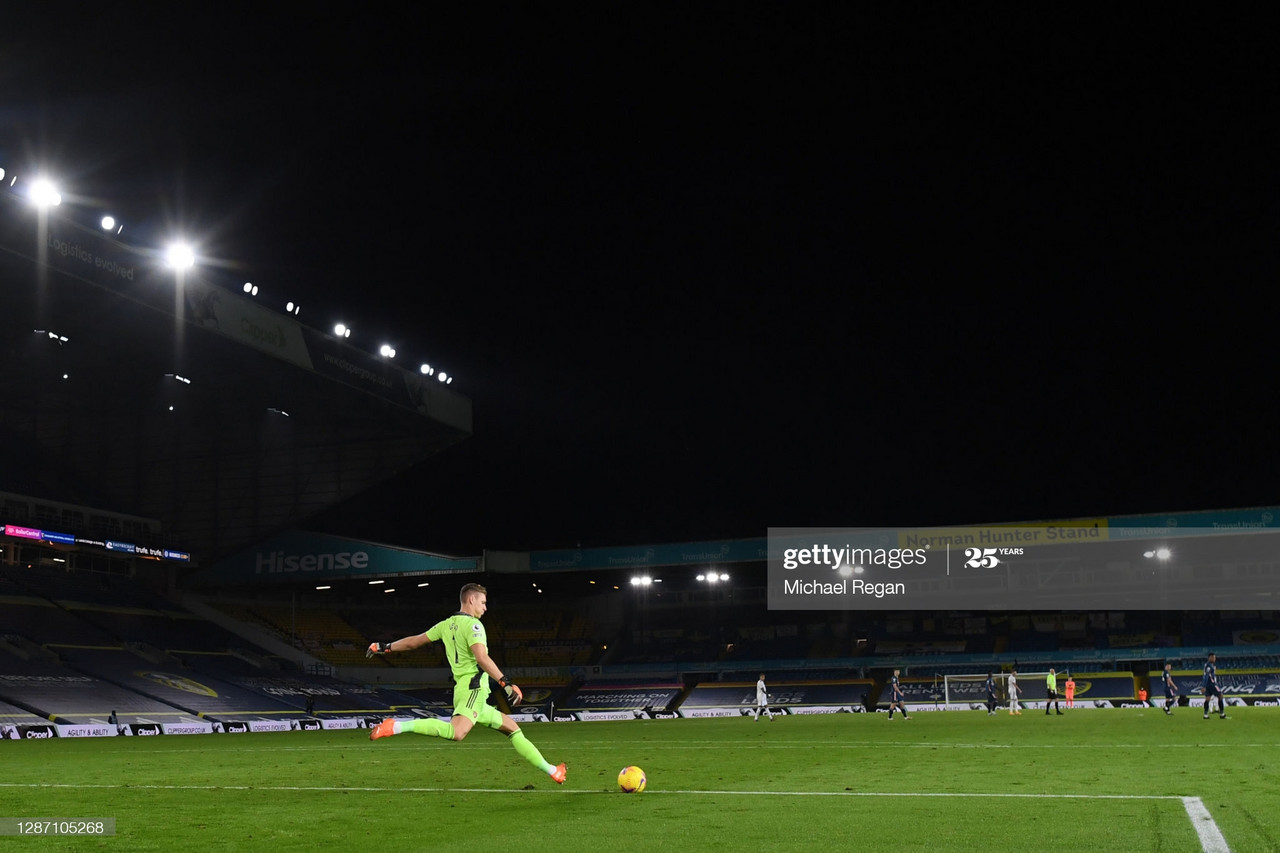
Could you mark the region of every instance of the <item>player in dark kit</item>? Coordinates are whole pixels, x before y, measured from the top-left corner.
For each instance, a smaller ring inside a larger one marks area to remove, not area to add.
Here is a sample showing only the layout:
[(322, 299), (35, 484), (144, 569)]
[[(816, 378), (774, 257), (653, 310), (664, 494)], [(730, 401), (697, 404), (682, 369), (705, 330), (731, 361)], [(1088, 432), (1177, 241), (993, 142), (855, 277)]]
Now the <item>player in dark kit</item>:
[(890, 704), (888, 712), (889, 720), (892, 720), (895, 707), (901, 711), (904, 720), (910, 719), (905, 708), (904, 702), (905, 696), (899, 683), (899, 676), (900, 670), (895, 669), (890, 682)]
[(1172, 715), (1172, 708), (1176, 703), (1177, 688), (1171, 673), (1171, 663), (1165, 663), (1162, 678), (1165, 696), (1165, 700), (1163, 710), (1166, 715)]
[(1204, 699), (1203, 718), (1207, 720), (1210, 714), (1210, 705), (1212, 696), (1217, 696), (1220, 716), (1223, 720), (1227, 718), (1225, 711), (1225, 700), (1216, 677), (1216, 653), (1210, 651), (1203, 672), (1202, 683)]
[(989, 670), (985, 684), (987, 699), (987, 703), (988, 715), (995, 715), (998, 703), (995, 683), (993, 673)]

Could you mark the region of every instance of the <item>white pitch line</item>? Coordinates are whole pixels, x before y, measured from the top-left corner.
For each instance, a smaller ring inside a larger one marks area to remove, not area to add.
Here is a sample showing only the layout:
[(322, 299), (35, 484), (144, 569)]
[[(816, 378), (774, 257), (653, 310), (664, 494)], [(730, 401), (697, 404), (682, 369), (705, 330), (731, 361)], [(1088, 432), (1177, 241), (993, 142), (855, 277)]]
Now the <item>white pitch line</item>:
[(1188, 816), (1199, 837), (1204, 853), (1230, 853), (1230, 849), (1213, 818), (1199, 797), (1183, 797), (1182, 800)]
[[(1204, 853), (1232, 853), (1216, 824), (1200, 798), (1171, 795), (1077, 794), (1021, 793), (819, 791), (650, 790), (648, 795), (842, 797), (888, 798), (1043, 799), (1110, 800), (1150, 801), (1180, 800), (1197, 833)], [(616, 791), (548, 788), (521, 790), (496, 788), (329, 786), (177, 785), (128, 784), (0, 783), (0, 788), (151, 790), (234, 791), (256, 791), (336, 793), (345, 792), (393, 793), (550, 794), (616, 795)]]
[[(583, 790), (552, 788), (532, 789), (435, 787), (301, 786), (209, 785), (176, 785), (142, 784), (0, 783), (1, 788), (78, 789), (278, 791), (289, 792), (453, 793), (548, 794), (617, 794), (611, 790)], [(645, 793), (660, 795), (780, 796), (817, 797), (942, 798), (1146, 800), (1183, 800), (1199, 798), (1185, 798), (1175, 795), (1073, 794), (1019, 793), (816, 791), (687, 790), (649, 790)]]
[[(898, 749), (918, 748), (931, 750), (946, 749), (1043, 750), (1146, 749), (1150, 744), (1062, 744), (902, 743), (887, 741), (847, 741), (836, 744), (795, 744), (740, 741), (727, 744), (723, 742), (672, 742), (644, 742), (644, 748), (651, 751), (668, 750), (739, 750), (745, 748), (768, 750), (844, 750), (893, 748)], [(230, 747), (219, 745), (202, 748), (179, 748), (159, 750), (148, 755), (166, 755), (179, 753), (244, 752), (340, 751), (364, 748), (395, 752), (428, 748), (450, 748), (453, 742), (444, 740), (436, 743), (424, 738), (395, 745), (385, 744), (373, 747), (364, 746), (365, 740), (322, 746), (288, 746)], [(1275, 749), (1280, 743), (1199, 743), (1163, 744), (1162, 749), (1203, 749), (1222, 748)], [(617, 743), (608, 741), (572, 741), (572, 749), (616, 751)], [(507, 743), (472, 743), (468, 740), (466, 751), (481, 750), (510, 751)]]

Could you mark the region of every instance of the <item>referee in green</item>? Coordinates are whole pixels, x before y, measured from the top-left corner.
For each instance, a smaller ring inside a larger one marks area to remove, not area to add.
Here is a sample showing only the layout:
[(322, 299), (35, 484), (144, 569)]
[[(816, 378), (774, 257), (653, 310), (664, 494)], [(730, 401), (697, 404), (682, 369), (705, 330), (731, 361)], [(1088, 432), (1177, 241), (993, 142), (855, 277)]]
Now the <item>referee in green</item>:
[(1050, 668), (1046, 677), (1046, 690), (1047, 694), (1046, 705), (1046, 716), (1050, 714), (1049, 705), (1053, 704), (1058, 715), (1062, 715), (1060, 704), (1056, 687), (1056, 669)]
[(566, 778), (565, 764), (553, 765), (545, 760), (535, 745), (527, 739), (514, 720), (487, 703), (490, 679), (502, 687), (511, 706), (515, 707), (523, 698), (521, 689), (506, 678), (488, 654), (486, 630), (480, 620), (487, 608), (487, 590), (479, 584), (468, 583), (460, 590), (460, 610), (422, 633), (388, 643), (376, 642), (370, 644), (366, 656), (414, 650), (430, 642), (443, 642), (455, 682), (453, 715), (449, 723), (434, 718), (399, 721), (391, 718), (385, 719), (370, 732), (370, 740), (411, 732), (456, 741), (462, 741), (477, 723), (507, 734), (517, 754), (562, 785)]

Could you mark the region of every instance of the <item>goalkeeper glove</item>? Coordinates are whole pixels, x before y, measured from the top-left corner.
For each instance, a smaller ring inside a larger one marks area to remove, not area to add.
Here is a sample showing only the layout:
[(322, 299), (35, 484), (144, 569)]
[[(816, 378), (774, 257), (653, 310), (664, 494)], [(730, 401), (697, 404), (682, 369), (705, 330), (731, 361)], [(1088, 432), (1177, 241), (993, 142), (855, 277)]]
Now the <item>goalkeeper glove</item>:
[(373, 642), (368, 647), (366, 651), (366, 659), (370, 658), (377, 654), (384, 654), (390, 652), (391, 643), (387, 642)]
[(522, 690), (516, 685), (508, 680), (507, 676), (503, 676), (499, 681), (499, 685), (504, 689), (509, 705), (513, 708), (520, 704), (523, 698)]

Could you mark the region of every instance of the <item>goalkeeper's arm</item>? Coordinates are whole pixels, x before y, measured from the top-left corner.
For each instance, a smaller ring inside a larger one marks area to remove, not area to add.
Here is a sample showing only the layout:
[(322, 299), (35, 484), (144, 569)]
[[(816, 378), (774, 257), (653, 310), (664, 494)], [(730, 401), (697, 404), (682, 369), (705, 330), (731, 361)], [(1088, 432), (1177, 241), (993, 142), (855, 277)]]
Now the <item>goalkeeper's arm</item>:
[(513, 708), (519, 704), (523, 698), (522, 690), (504, 675), (493, 660), (488, 654), (486, 646), (481, 643), (476, 643), (470, 647), (476, 659), (477, 665), (496, 683), (503, 688), (509, 705)]
[(370, 658), (376, 655), (398, 652), (412, 651), (431, 642), (424, 633), (403, 638), (389, 642), (373, 642), (367, 647), (366, 658)]

